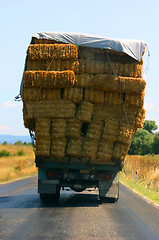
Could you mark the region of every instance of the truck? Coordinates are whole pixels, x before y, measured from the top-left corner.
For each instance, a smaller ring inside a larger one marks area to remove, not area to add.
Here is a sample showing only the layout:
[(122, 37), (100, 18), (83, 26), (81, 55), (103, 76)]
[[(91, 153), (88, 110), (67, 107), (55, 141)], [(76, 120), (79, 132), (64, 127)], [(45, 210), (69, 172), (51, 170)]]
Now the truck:
[(136, 131), (143, 126), (145, 111), (143, 107), (144, 101), (144, 92), (146, 84), (142, 78), (143, 64), (143, 56), (146, 45), (145, 41), (135, 40), (122, 40), (78, 33), (44, 32), (38, 32), (33, 35), (31, 42), (27, 50), (24, 72), (21, 83), (20, 92), (23, 102), (23, 116), (25, 128), (28, 128), (35, 150), (35, 162), (38, 169), (38, 191), (41, 201), (45, 203), (50, 203), (59, 201), (60, 197), (60, 191), (69, 188), (77, 192), (81, 192), (87, 189), (98, 189), (100, 200), (115, 203), (119, 198), (119, 174), (124, 164), (124, 160), (132, 140), (132, 138)]

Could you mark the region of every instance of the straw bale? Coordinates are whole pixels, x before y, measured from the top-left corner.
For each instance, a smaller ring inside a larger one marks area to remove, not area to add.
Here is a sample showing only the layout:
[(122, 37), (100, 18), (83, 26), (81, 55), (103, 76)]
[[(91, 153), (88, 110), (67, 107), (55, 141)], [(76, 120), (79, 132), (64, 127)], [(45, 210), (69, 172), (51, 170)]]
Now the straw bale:
[(129, 144), (127, 145), (120, 143), (116, 142), (114, 146), (114, 149), (112, 154), (112, 158), (122, 160), (124, 159), (127, 153), (129, 148)]
[(87, 88), (89, 89), (85, 89), (84, 94), (84, 100), (89, 102), (96, 103), (104, 103), (104, 91), (94, 90), (96, 89), (91, 89)]
[(86, 136), (87, 137), (91, 139), (91, 138), (96, 139), (100, 139), (102, 132), (104, 124), (103, 121), (92, 120), (88, 127), (88, 130)]
[(40, 100), (56, 100), (61, 99), (61, 89), (47, 88), (41, 88), (43, 89), (37, 88), (23, 88), (22, 93), (22, 97), (23, 101), (32, 100), (32, 101), (36, 101), (37, 99)]
[(25, 109), (24, 113), (28, 119), (43, 117), (46, 118), (61, 118), (65, 119), (70, 118), (74, 118), (75, 114), (75, 104), (69, 101), (65, 100), (58, 100), (52, 101), (44, 100), (42, 101), (36, 101), (38, 102), (30, 101), (26, 101), (25, 104)]
[(74, 86), (75, 82), (75, 75), (73, 71), (72, 71), (66, 70), (68, 71), (25, 71), (23, 75), (23, 83), (24, 87), (35, 87), (52, 88), (59, 88), (70, 87)]
[(35, 131), (36, 137), (48, 137), (49, 139), (50, 135), (50, 130), (51, 120), (48, 118), (39, 118), (37, 119), (36, 120), (35, 127)]
[(68, 142), (66, 151), (66, 155), (72, 157), (81, 157), (81, 153), (83, 141), (83, 138), (81, 137), (77, 138), (70, 138)]
[(35, 152), (36, 156), (50, 156), (50, 137), (46, 137), (38, 135), (36, 137), (36, 148)]
[(121, 104), (121, 95), (118, 91), (117, 93), (115, 92), (105, 92), (104, 95), (104, 102), (107, 104), (113, 105), (116, 104)]
[(51, 58), (58, 59), (77, 59), (78, 57), (78, 48), (76, 45), (70, 44), (30, 44), (28, 48), (27, 53), (28, 58), (33, 59), (47, 59)]
[(121, 77), (120, 76), (116, 78), (112, 75), (101, 74), (97, 74), (93, 79), (90, 84), (90, 87), (94, 87), (93, 88), (105, 91), (117, 92), (132, 93), (141, 93), (145, 89), (146, 83), (143, 79), (139, 78)]
[(65, 137), (66, 125), (66, 120), (64, 119), (52, 119), (51, 128), (51, 137), (54, 138), (63, 138)]
[(121, 108), (117, 105), (112, 106), (105, 104), (95, 104), (94, 107), (93, 118), (97, 120), (115, 119), (120, 119), (121, 117)]
[(103, 129), (102, 139), (104, 139), (109, 142), (113, 142), (117, 140), (118, 133), (119, 129), (119, 120), (111, 119), (113, 120), (106, 120), (105, 122), (104, 131)]
[(126, 64), (126, 63), (115, 62), (111, 62), (111, 66), (109, 62), (93, 60), (91, 59), (87, 60), (83, 59), (80, 59), (79, 62), (79, 70), (80, 74), (86, 73), (93, 74), (103, 74), (114, 75), (114, 71), (117, 75), (128, 77), (141, 78), (142, 76), (143, 67), (142, 64), (138, 63), (130, 63)]
[(87, 88), (91, 87), (93, 83), (94, 75), (92, 74), (79, 74), (81, 75), (77, 74), (76, 77), (76, 87)]
[(79, 64), (78, 60), (69, 60), (55, 59), (52, 61), (51, 59), (47, 59), (49, 60), (46, 60), (46, 70), (48, 69), (50, 71), (59, 71), (70, 70), (75, 72), (73, 73), (79, 73)]
[(105, 65), (104, 62), (100, 61), (87, 60), (81, 59), (79, 62), (79, 70), (80, 74), (82, 73), (95, 74), (104, 73), (104, 69)]
[(134, 129), (130, 128), (129, 127), (129, 126), (124, 125), (126, 126), (121, 125), (120, 128), (117, 139), (118, 142), (122, 142), (124, 144), (128, 144), (128, 146), (131, 142), (132, 137), (135, 132)]
[(30, 71), (35, 70), (33, 71), (38, 70), (36, 71), (42, 70), (46, 70), (46, 60), (44, 59), (38, 59), (34, 60), (27, 58), (26, 63), (26, 69), (24, 70)]
[(90, 122), (92, 117), (93, 112), (94, 104), (90, 103), (91, 102), (82, 101), (80, 106), (79, 107), (78, 111), (77, 112), (77, 119), (78, 119), (84, 122)]
[(125, 106), (125, 109), (127, 114), (127, 119), (126, 119), (125, 114), (123, 114), (122, 119), (123, 122), (127, 122), (127, 120), (128, 118), (128, 123), (131, 125), (132, 125), (136, 128), (142, 128), (144, 122), (145, 116), (145, 112), (144, 108), (140, 107), (129, 106)]
[[(32, 38), (31, 44), (53, 44), (58, 42), (56, 40), (46, 39), (42, 39), (44, 38), (40, 39), (36, 38), (37, 37), (32, 37)], [(60, 44), (59, 40), (58, 43)]]
[(80, 120), (76, 119), (69, 119), (67, 120), (66, 129), (66, 137), (73, 138), (80, 138), (81, 134), (81, 130), (82, 122)]
[(124, 102), (125, 106), (133, 106), (142, 107), (144, 104), (144, 99), (145, 93), (144, 91), (140, 94), (134, 94), (128, 93), (130, 94), (126, 93), (125, 96), (125, 100)]
[(86, 137), (84, 143), (82, 150), (82, 157), (86, 158), (90, 158), (95, 159), (96, 157), (96, 155), (98, 147), (98, 139), (90, 138), (91, 137)]
[(97, 159), (105, 161), (109, 161), (111, 158), (113, 151), (113, 145), (115, 144), (104, 139), (101, 139), (99, 143), (98, 151), (97, 155)]
[(95, 56), (96, 54), (93, 50), (93, 48), (80, 46), (78, 50), (79, 59), (94, 60), (95, 60)]
[(75, 103), (80, 103), (83, 99), (83, 89), (75, 87), (71, 88), (66, 88), (64, 89), (64, 93), (63, 98), (67, 100), (69, 100)]
[(51, 156), (57, 158), (64, 158), (65, 156), (66, 140), (66, 138), (62, 137), (54, 137), (52, 138), (51, 149)]
[(26, 65), (26, 69), (24, 70), (29, 71), (41, 70), (46, 71), (46, 70), (53, 71), (59, 71), (70, 70), (75, 72), (73, 73), (79, 73), (79, 64), (78, 60), (71, 60), (73, 59), (68, 60), (58, 59), (54, 59), (52, 62), (52, 59), (34, 59), (27, 58)]

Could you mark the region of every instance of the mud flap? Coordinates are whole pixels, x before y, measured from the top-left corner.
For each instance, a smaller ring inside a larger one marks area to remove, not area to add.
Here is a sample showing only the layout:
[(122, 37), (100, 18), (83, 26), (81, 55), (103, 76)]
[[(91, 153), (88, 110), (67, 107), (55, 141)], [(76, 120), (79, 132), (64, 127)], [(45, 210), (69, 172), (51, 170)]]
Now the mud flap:
[(57, 180), (39, 180), (38, 183), (38, 193), (46, 193), (53, 194), (57, 194), (59, 186), (58, 183), (59, 185), (59, 181)]
[(119, 197), (119, 180), (118, 173), (116, 176), (112, 177), (112, 179), (111, 180), (103, 181), (99, 181), (99, 186), (98, 184), (99, 191), (99, 195), (100, 199), (105, 200), (103, 199), (108, 200), (110, 199), (112, 203), (113, 202), (117, 201)]

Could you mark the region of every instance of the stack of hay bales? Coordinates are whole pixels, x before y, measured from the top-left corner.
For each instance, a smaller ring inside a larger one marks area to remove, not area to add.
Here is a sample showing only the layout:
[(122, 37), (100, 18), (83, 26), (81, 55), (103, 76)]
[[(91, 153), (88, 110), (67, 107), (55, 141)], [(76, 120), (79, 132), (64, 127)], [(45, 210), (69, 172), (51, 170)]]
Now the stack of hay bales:
[(145, 115), (145, 110), (143, 110), (145, 82), (142, 78), (142, 60), (139, 62), (133, 59), (126, 54), (108, 50), (85, 47), (77, 47), (76, 45), (60, 43), (55, 41), (34, 38), (32, 43), (28, 46), (26, 68), (23, 77), (23, 86), (22, 90), (24, 126), (36, 132), (36, 156), (42, 156), (46, 157), (47, 161), (68, 162), (79, 162), (97, 164), (114, 164), (116, 160), (123, 160), (128, 150), (133, 135), (138, 128), (142, 127)]

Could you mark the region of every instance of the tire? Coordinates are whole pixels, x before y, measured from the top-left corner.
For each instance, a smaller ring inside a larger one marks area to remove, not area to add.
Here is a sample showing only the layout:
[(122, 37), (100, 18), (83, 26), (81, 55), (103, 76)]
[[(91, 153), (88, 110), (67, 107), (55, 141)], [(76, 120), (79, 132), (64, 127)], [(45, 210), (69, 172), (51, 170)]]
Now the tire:
[(47, 204), (58, 203), (60, 196), (60, 194), (54, 194), (40, 193), (40, 198), (43, 203)]

